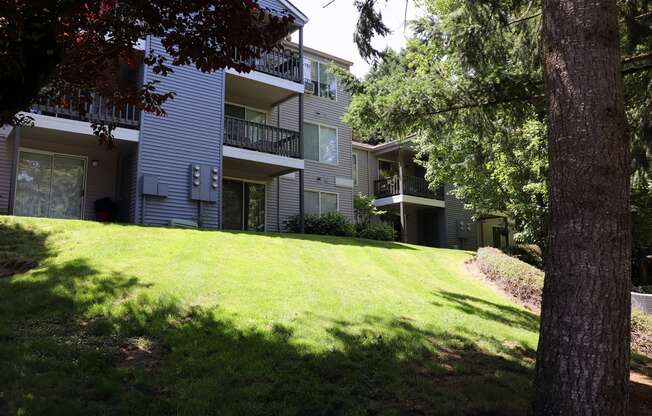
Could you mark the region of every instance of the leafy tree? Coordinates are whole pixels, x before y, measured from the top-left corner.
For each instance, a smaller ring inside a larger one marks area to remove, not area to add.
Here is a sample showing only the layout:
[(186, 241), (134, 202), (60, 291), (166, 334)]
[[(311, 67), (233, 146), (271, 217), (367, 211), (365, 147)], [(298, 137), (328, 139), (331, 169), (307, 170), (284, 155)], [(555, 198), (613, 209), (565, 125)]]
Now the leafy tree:
[[(511, 136), (530, 136), (537, 130), (547, 135), (550, 218), (540, 341), (538, 350), (533, 410), (535, 415), (628, 414), (629, 330), (630, 321), (629, 288), (631, 239), (629, 196), (631, 171), (642, 173), (651, 149), (648, 134), (650, 70), (650, 13), (648, 1), (595, 1), (543, 0), (543, 4), (516, 0), (508, 1), (466, 2), (451, 0), (425, 0), (428, 15), (416, 24), (418, 38), (407, 47), (404, 72), (350, 86), (352, 90), (372, 98), (352, 104), (352, 110), (368, 134), (384, 131), (403, 137), (406, 131), (418, 133), (421, 153), (427, 155), (430, 178), (437, 179), (436, 160), (450, 159), (449, 168), (474, 169), (473, 178), (480, 179), (491, 150)], [(499, 189), (490, 177), (476, 186), (482, 190)], [(627, 140), (625, 110), (635, 131), (632, 140)], [(526, 140), (516, 140), (519, 149), (527, 149), (531, 144)], [(497, 165), (498, 176), (505, 176), (505, 165)], [(448, 155), (458, 153), (466, 156), (462, 162)], [(623, 92), (631, 95), (626, 109)], [(630, 160), (630, 147), (639, 152)]]
[[(162, 104), (174, 96), (174, 91), (157, 91), (155, 82), (138, 85), (134, 72), (144, 62), (153, 66), (154, 71), (162, 75), (171, 74), (175, 65), (195, 65), (200, 71), (211, 72), (228, 66), (243, 71), (251, 70), (251, 58), (275, 47), (278, 40), (286, 33), (293, 19), (289, 16), (278, 17), (269, 13), (254, 0), (105, 0), (97, 1), (75, 0), (3, 0), (0, 5), (0, 124), (21, 122), (15, 114), (26, 109), (37, 99), (46, 97), (62, 104), (74, 104), (81, 113), (91, 101), (91, 93), (95, 92), (119, 107), (129, 104), (142, 111), (163, 114)], [(136, 46), (149, 35), (160, 37), (170, 60), (162, 54), (151, 51), (138, 51)]]

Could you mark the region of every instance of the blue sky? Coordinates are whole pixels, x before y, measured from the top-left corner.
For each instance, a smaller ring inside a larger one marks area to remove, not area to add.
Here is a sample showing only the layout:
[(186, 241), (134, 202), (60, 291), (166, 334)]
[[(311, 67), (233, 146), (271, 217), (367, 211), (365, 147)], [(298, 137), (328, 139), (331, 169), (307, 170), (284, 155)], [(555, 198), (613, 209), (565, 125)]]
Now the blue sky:
[[(356, 46), (353, 42), (353, 34), (357, 17), (357, 12), (353, 5), (353, 0), (336, 0), (326, 8), (322, 7), (331, 0), (291, 0), (293, 4), (311, 19), (304, 29), (304, 44), (309, 47), (320, 50), (353, 62), (352, 72), (359, 77), (365, 74), (370, 66), (359, 56)], [(385, 23), (393, 32), (389, 37), (374, 40), (374, 47), (382, 49), (387, 45), (395, 49), (400, 49), (405, 43), (405, 35), (403, 26), (406, 0), (387, 0), (386, 5), (380, 0), (381, 9)], [(414, 0), (409, 0), (408, 11), (408, 20), (417, 16), (418, 10), (414, 4)]]

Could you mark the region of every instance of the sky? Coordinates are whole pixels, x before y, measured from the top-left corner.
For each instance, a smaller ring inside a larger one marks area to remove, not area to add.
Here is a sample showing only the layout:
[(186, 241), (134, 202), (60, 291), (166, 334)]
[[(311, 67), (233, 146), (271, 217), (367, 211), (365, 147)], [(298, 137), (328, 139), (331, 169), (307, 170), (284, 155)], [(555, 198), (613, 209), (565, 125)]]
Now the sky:
[[(357, 11), (353, 5), (353, 0), (336, 0), (326, 8), (322, 7), (331, 0), (290, 0), (293, 4), (309, 17), (309, 21), (304, 28), (304, 45), (350, 61), (354, 63), (351, 70), (356, 76), (361, 77), (368, 71), (369, 65), (358, 54), (357, 47), (353, 41), (353, 34), (358, 15)], [(375, 39), (373, 43), (374, 47), (381, 50), (388, 46), (398, 50), (404, 46), (409, 30), (404, 32), (405, 0), (388, 0), (386, 5), (380, 7), (385, 24), (394, 32), (387, 37)], [(407, 17), (408, 21), (418, 16), (418, 10), (414, 5), (414, 0), (409, 0)], [(294, 34), (293, 40), (298, 42), (298, 32)]]

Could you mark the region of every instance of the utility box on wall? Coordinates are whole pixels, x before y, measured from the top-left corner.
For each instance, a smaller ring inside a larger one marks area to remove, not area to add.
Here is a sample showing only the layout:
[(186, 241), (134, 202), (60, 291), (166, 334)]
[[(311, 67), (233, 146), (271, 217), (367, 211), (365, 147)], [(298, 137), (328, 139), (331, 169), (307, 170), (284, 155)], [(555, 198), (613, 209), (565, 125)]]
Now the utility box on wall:
[(219, 169), (215, 166), (199, 164), (190, 164), (190, 199), (196, 201), (216, 203), (218, 200), (219, 176)]
[(154, 175), (142, 175), (142, 194), (145, 196), (153, 196), (165, 198), (168, 197), (168, 184), (164, 184), (159, 182), (159, 178)]

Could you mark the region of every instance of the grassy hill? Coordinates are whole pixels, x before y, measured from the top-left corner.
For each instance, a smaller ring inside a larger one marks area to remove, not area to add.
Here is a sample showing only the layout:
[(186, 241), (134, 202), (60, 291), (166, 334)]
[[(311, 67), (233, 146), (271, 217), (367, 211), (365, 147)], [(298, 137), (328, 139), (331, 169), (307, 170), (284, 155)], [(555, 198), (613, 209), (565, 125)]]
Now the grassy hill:
[(0, 414), (65, 414), (294, 415), (433, 414), (514, 415), (526, 412), (539, 319), (469, 275), (463, 265), (472, 253), (352, 239), (309, 236), (216, 232), (99, 224), (86, 222), (0, 217), (0, 275), (18, 274), (0, 279)]

